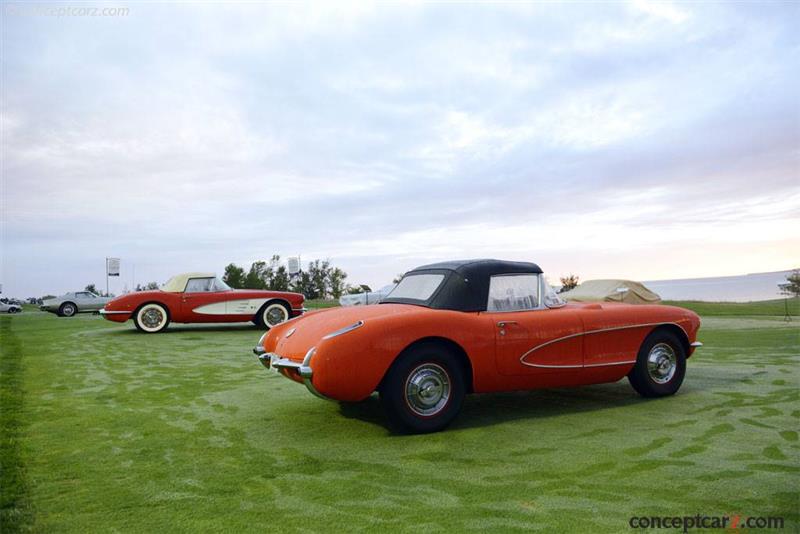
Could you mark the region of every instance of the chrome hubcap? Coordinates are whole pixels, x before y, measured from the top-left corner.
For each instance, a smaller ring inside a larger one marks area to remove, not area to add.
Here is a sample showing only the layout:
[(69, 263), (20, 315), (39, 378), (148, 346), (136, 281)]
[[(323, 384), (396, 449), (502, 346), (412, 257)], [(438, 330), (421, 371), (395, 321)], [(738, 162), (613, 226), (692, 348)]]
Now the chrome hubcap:
[(74, 312), (74, 308), (70, 305), (64, 307), (64, 314), (67, 315), (72, 315)]
[(670, 381), (673, 377), (677, 368), (677, 359), (674, 349), (669, 345), (665, 343), (659, 343), (652, 348), (648, 356), (647, 365), (649, 375), (653, 381), (659, 384), (664, 384)]
[(266, 316), (266, 323), (271, 326), (279, 324), (283, 322), (287, 319), (285, 310), (279, 306), (277, 306), (268, 308), (265, 314)]
[(159, 309), (155, 308), (148, 308), (142, 315), (141, 320), (142, 324), (148, 328), (156, 328), (162, 323), (163, 319), (163, 314)]
[(431, 363), (426, 363), (417, 367), (410, 373), (405, 385), (405, 399), (408, 406), (414, 413), (423, 416), (431, 416), (436, 414), (444, 408), (449, 400), (451, 390), (449, 377), (446, 371), (438, 365)]

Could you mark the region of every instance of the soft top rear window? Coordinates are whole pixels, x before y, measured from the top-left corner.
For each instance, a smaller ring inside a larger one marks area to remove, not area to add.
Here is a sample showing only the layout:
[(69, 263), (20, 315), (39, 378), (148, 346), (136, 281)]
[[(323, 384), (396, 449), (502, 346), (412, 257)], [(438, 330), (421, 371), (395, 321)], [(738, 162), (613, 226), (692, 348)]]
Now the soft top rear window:
[(394, 289), (384, 300), (391, 299), (403, 300), (426, 301), (432, 296), (441, 284), (445, 277), (445, 274), (408, 274), (400, 281)]

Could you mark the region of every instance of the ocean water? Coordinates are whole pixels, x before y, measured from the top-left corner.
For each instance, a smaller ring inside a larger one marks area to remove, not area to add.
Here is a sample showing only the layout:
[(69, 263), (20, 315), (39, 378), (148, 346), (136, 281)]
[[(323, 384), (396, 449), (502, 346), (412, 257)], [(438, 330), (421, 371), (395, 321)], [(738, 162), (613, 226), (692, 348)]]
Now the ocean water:
[(777, 272), (758, 273), (734, 276), (687, 279), (647, 281), (641, 282), (647, 287), (661, 296), (662, 300), (689, 300), (743, 302), (783, 298), (777, 285), (786, 282), (786, 276), (792, 271), (781, 271)]

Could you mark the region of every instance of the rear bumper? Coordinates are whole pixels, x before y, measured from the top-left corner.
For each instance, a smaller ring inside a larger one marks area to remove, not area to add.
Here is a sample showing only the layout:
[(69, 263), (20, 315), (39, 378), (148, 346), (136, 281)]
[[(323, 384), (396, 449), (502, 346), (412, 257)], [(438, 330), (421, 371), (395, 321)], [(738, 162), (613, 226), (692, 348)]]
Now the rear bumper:
[(312, 347), (306, 354), (302, 362), (299, 362), (284, 358), (275, 353), (268, 353), (264, 351), (263, 347), (257, 346), (253, 350), (261, 364), (267, 369), (271, 369), (282, 374), (288, 378), (292, 378), (286, 373), (295, 373), (311, 393), (318, 397), (326, 399), (328, 398), (317, 391), (313, 384), (313, 370), (311, 366), (311, 362), (316, 350)]
[(133, 312), (131, 311), (119, 310), (121, 311), (107, 310), (103, 308), (97, 312), (106, 319), (111, 321), (118, 322), (124, 322), (129, 319)]

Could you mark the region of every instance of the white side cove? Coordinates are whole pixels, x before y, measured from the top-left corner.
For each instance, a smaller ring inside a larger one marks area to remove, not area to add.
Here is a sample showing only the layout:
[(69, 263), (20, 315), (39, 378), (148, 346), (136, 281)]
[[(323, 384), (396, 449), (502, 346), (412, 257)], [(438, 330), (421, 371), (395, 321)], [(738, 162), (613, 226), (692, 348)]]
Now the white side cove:
[(193, 309), (193, 313), (211, 315), (240, 315), (253, 316), (262, 306), (268, 299), (264, 297), (259, 299), (241, 299), (215, 303), (202, 306)]

